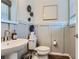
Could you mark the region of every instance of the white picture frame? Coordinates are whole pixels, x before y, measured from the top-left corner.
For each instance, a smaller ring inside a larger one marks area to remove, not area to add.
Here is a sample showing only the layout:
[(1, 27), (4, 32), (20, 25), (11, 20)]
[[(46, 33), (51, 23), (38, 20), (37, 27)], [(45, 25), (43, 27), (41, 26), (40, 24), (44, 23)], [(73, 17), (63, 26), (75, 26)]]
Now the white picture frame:
[(43, 9), (43, 19), (46, 20), (57, 20), (58, 14), (58, 9), (57, 5), (46, 5), (48, 6), (44, 6)]

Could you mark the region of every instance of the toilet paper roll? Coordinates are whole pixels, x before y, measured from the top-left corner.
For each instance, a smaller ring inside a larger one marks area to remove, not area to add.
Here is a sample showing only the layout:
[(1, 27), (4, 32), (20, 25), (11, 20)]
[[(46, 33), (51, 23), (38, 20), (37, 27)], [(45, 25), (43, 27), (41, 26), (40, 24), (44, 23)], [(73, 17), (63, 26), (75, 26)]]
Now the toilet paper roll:
[(55, 39), (53, 42), (54, 47), (55, 46), (57, 45), (57, 41)]

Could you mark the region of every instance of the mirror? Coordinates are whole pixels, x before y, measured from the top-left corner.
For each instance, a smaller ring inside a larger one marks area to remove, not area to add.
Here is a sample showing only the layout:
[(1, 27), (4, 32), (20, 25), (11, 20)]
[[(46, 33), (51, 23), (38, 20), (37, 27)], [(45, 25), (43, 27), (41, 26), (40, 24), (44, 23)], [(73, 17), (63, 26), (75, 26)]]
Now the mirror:
[(1, 0), (1, 2), (9, 6), (10, 8), (12, 4), (10, 0)]
[(18, 24), (17, 19), (17, 12), (18, 14), (17, 7), (17, 1), (15, 0), (10, 0), (12, 1), (8, 0), (1, 0), (1, 22), (4, 23), (14, 24)]
[(11, 19), (10, 15), (11, 17), (11, 1), (7, 0), (1, 0), (1, 19), (4, 20), (10, 20)]
[(9, 8), (11, 8), (7, 5), (3, 3), (1, 3), (1, 19), (8, 20), (10, 16), (9, 13), (10, 13)]

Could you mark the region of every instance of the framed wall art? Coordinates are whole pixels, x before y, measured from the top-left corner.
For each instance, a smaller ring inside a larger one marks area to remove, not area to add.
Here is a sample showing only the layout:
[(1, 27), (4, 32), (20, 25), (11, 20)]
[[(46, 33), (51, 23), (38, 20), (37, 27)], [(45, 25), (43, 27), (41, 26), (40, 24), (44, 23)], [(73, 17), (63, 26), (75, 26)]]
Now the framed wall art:
[(46, 20), (57, 20), (58, 14), (58, 9), (57, 5), (46, 5), (48, 6), (44, 6), (43, 9), (43, 19)]

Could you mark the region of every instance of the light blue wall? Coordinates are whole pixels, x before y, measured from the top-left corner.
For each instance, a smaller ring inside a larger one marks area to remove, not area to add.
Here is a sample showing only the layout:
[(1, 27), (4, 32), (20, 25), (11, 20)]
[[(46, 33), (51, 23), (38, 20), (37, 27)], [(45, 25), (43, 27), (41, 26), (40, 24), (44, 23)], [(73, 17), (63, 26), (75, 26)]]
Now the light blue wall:
[(70, 0), (70, 17), (72, 17), (75, 13), (75, 0)]
[(27, 24), (19, 24), (15, 25), (11, 24), (10, 26), (11, 30), (15, 29), (17, 34), (18, 38), (27, 38), (29, 31), (29, 25)]

